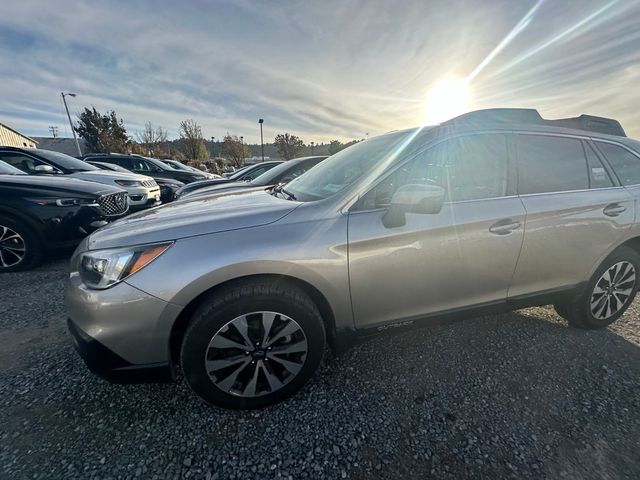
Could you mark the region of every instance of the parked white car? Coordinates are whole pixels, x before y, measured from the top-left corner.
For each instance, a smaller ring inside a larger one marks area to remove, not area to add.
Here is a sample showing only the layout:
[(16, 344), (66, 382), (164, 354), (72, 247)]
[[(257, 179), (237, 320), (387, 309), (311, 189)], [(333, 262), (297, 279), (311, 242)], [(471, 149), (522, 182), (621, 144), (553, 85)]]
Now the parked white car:
[(0, 159), (12, 166), (29, 174), (51, 174), (68, 175), (72, 177), (118, 187), (126, 190), (129, 198), (129, 205), (132, 210), (138, 210), (160, 204), (160, 189), (155, 180), (150, 177), (133, 173), (117, 172), (102, 170), (86, 162), (61, 153), (48, 150), (36, 149), (25, 149), (13, 147), (0, 147)]

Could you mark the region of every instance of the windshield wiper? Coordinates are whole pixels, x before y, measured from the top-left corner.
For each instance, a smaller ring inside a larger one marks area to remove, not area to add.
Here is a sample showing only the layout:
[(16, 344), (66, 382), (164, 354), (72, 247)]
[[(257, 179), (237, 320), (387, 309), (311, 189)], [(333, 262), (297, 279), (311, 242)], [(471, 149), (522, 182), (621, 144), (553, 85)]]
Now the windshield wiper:
[(281, 189), (281, 190), (284, 194), (288, 196), (290, 200), (296, 200), (296, 196), (292, 193), (287, 191), (286, 189), (282, 188)]
[(273, 187), (273, 193), (284, 193), (288, 198), (286, 199), (291, 200), (296, 200), (296, 196), (292, 193), (284, 189), (284, 185), (280, 184)]

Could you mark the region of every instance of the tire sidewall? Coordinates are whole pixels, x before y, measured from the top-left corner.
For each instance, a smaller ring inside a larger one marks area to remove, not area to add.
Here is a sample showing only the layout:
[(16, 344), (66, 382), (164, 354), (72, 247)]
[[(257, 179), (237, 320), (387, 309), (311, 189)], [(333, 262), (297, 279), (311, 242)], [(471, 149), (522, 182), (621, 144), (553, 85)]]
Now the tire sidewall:
[(24, 270), (36, 264), (40, 259), (42, 255), (40, 243), (35, 233), (23, 223), (10, 217), (0, 216), (0, 225), (5, 226), (17, 232), (23, 239), (25, 243), (25, 255), (21, 262), (15, 265), (8, 267), (2, 267), (0, 264), (0, 273)]
[[(301, 388), (316, 370), (322, 358), (325, 342), (325, 334), (322, 321), (316, 312), (290, 299), (262, 295), (249, 298), (238, 298), (237, 301), (227, 302), (213, 308), (207, 303), (196, 310), (192, 322), (183, 340), (181, 355), (181, 365), (184, 376), (193, 391), (207, 402), (222, 407), (234, 409), (245, 409), (262, 408), (278, 402), (292, 395)], [(254, 398), (243, 398), (223, 391), (217, 387), (209, 377), (205, 367), (205, 358), (209, 343), (214, 335), (228, 322), (242, 315), (257, 311), (273, 311), (289, 316), (301, 326), (307, 338), (308, 350), (304, 365), (295, 378), (277, 392)]]
[[(599, 328), (606, 327), (620, 318), (626, 311), (632, 303), (638, 290), (640, 278), (640, 256), (636, 251), (629, 248), (623, 247), (611, 254), (601, 265), (596, 271), (589, 282), (583, 300), (583, 317), (586, 321), (586, 326), (592, 328)], [(636, 281), (630, 297), (620, 311), (606, 319), (599, 319), (593, 316), (591, 309), (591, 298), (596, 284), (605, 272), (615, 264), (624, 261), (634, 264), (636, 276)]]

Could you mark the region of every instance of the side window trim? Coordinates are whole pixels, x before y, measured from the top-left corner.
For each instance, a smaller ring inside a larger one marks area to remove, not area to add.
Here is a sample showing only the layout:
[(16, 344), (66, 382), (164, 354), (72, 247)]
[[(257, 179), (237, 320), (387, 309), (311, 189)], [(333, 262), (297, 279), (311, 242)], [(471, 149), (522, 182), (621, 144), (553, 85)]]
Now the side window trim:
[(488, 130), (486, 131), (453, 133), (439, 138), (431, 143), (427, 144), (415, 152), (393, 168), (377, 178), (375, 183), (362, 193), (360, 193), (355, 201), (349, 206), (345, 210), (350, 213), (354, 213), (380, 211), (386, 210), (388, 207), (380, 207), (363, 209), (359, 209), (362, 199), (374, 189), (388, 177), (392, 175), (398, 170), (419, 156), (445, 142), (458, 138), (480, 135), (504, 135), (506, 143), (507, 175), (507, 183), (504, 196), (467, 200), (445, 201), (443, 205), (450, 205), (499, 199), (517, 197), (517, 186), (514, 182), (517, 178), (517, 171), (515, 159), (512, 155), (511, 147), (515, 152), (515, 143), (513, 131), (509, 130)]

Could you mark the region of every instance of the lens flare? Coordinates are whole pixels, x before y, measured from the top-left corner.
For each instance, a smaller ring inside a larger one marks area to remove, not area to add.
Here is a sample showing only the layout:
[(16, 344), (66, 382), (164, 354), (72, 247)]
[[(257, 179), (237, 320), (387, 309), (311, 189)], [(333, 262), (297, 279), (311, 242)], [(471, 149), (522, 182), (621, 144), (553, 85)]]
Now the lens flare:
[(425, 99), (424, 106), (423, 125), (431, 125), (442, 122), (458, 115), (468, 112), (470, 108), (471, 90), (468, 82), (458, 77), (445, 77), (433, 85), (429, 90)]

